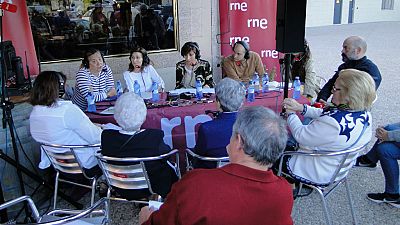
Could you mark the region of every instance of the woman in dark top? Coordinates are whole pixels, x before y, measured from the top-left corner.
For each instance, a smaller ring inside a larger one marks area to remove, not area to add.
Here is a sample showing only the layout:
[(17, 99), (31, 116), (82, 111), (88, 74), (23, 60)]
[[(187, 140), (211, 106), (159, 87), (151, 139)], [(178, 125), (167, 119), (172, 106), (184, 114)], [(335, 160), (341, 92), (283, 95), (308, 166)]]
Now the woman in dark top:
[(211, 88), (215, 86), (214, 85), (211, 66), (208, 61), (200, 59), (201, 55), (200, 54), (200, 50), (198, 44), (195, 42), (186, 42), (181, 49), (181, 55), (186, 59), (181, 61), (176, 64), (176, 85), (175, 89), (184, 88), (195, 88), (196, 79), (200, 79), (203, 87), (207, 87)]
[[(169, 146), (164, 143), (163, 139), (164, 135), (162, 130), (152, 129), (139, 129), (146, 118), (147, 110), (142, 98), (132, 92), (129, 92), (122, 95), (117, 101), (115, 105), (114, 118), (123, 130), (104, 130), (101, 137), (102, 149), (102, 154), (106, 156), (117, 157), (144, 157), (155, 156), (169, 152), (171, 150)], [(178, 179), (173, 168), (168, 164), (167, 160), (145, 162), (146, 169), (149, 175), (150, 181), (154, 192), (165, 198), (169, 192), (173, 183)], [(118, 194), (127, 199), (135, 199), (148, 197), (151, 194), (147, 191), (131, 190), (122, 189), (114, 187)]]

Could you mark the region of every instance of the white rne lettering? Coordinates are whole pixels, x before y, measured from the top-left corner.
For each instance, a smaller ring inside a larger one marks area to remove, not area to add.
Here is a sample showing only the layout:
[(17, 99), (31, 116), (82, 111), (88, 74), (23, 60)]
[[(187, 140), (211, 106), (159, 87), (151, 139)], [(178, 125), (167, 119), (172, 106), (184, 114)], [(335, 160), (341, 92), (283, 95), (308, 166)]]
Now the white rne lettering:
[(262, 29), (267, 29), (268, 27), (268, 22), (266, 18), (259, 19), (253, 18), (255, 19), (248, 19), (247, 21), (247, 25), (249, 28), (252, 27), (260, 27)]
[(247, 11), (247, 3), (245, 2), (240, 2), (242, 3), (235, 2), (237, 3), (230, 3), (229, 8), (230, 11), (234, 10)]
[(261, 50), (261, 57), (266, 57), (266, 58), (270, 57), (275, 59), (278, 58), (278, 53), (279, 55), (278, 51), (274, 50)]
[(245, 36), (246, 37), (230, 37), (229, 40), (231, 46), (238, 41), (243, 41), (248, 43), (250, 42), (250, 38)]
[(195, 132), (195, 128), (196, 124), (201, 123), (203, 123), (212, 120), (212, 119), (210, 116), (206, 115), (199, 115), (193, 118), (190, 116), (185, 116), (184, 121), (185, 126), (186, 140), (187, 148), (191, 148), (195, 147), (196, 141)]
[(170, 120), (166, 118), (162, 118), (161, 121), (161, 129), (163, 130), (164, 134), (164, 142), (172, 148), (170, 149), (173, 149), (172, 134), (172, 132), (173, 128), (178, 126), (181, 125), (181, 118), (179, 117), (175, 117)]

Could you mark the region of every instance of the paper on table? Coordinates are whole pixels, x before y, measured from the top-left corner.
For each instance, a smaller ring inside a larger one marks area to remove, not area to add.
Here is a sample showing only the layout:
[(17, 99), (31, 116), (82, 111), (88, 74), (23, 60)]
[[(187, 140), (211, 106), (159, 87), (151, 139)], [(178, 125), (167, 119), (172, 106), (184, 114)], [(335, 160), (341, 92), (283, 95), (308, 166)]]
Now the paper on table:
[(105, 130), (109, 130), (107, 129), (114, 130), (121, 130), (122, 128), (116, 125), (111, 123), (109, 123), (101, 125), (102, 129)]
[(109, 115), (113, 115), (114, 113), (114, 107), (110, 107), (100, 112), (100, 114)]
[[(184, 88), (180, 89), (177, 89), (169, 91), (171, 93), (175, 94), (179, 94), (183, 93), (188, 92), (195, 94), (196, 93), (196, 89), (192, 88)], [(214, 88), (203, 88), (202, 91), (204, 93), (215, 93), (215, 92)]]
[(154, 210), (158, 210), (160, 208), (163, 203), (164, 202), (160, 202), (151, 200), (149, 202), (149, 208), (153, 208)]

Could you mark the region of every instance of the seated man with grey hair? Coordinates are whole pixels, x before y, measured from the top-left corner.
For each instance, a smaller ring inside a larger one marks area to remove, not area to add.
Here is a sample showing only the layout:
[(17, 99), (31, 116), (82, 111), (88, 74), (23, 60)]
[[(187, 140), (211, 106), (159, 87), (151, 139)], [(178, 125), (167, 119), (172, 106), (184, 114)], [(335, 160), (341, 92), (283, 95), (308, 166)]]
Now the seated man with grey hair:
[(180, 224), (190, 225), (197, 224), (227, 224), (231, 225), (254, 224), (262, 224), (269, 223), (285, 225), (293, 224), (291, 214), (293, 203), (291, 187), (285, 179), (277, 176), (272, 172), (271, 167), (281, 154), (286, 146), (287, 136), (287, 130), (285, 122), (271, 110), (260, 106), (244, 108), (238, 113), (227, 150), (231, 163), (220, 168), (204, 170), (204, 169), (193, 170), (189, 172), (178, 182), (174, 185), (167, 199), (158, 211), (154, 211), (147, 206), (141, 209), (139, 216), (139, 224), (152, 225), (161, 224), (165, 225)]
[[(211, 121), (206, 122), (200, 125), (198, 132), (198, 136), (194, 152), (202, 156), (213, 157), (223, 157), (227, 156), (226, 147), (228, 144), (232, 131), (232, 127), (236, 119), (237, 112), (243, 104), (245, 97), (245, 92), (241, 84), (237, 81), (230, 78), (224, 78), (215, 86), (216, 99), (216, 103), (219, 113), (216, 118)], [(207, 162), (198, 160), (194, 162), (194, 168), (216, 168), (216, 162)]]
[[(167, 153), (171, 150), (169, 146), (165, 144), (163, 140), (164, 134), (162, 130), (154, 129), (140, 129), (146, 118), (147, 113), (147, 109), (142, 98), (131, 91), (120, 96), (116, 102), (114, 110), (114, 117), (118, 124), (123, 129), (119, 130), (103, 130), (101, 138), (102, 154), (106, 156), (117, 157), (149, 157)], [(153, 190), (164, 198), (170, 191), (172, 184), (178, 179), (172, 167), (168, 165), (167, 161), (158, 161), (156, 162), (147, 162), (145, 164)], [(151, 194), (147, 191), (131, 190), (121, 189), (114, 187), (118, 194), (127, 199), (135, 199), (148, 197)]]

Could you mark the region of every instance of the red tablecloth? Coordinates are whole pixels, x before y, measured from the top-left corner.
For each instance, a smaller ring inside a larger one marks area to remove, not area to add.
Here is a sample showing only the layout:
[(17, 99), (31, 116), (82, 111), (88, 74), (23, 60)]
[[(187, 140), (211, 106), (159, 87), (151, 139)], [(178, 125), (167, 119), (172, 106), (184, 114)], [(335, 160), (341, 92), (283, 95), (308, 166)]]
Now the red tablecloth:
[[(195, 147), (198, 124), (208, 121), (212, 119), (210, 116), (205, 114), (205, 110), (216, 110), (215, 102), (212, 103), (194, 104), (188, 106), (172, 107), (169, 106), (160, 108), (148, 109), (146, 120), (142, 126), (142, 128), (152, 128), (163, 129), (165, 136), (164, 141), (173, 148), (181, 150), (181, 151), (187, 148)], [(257, 96), (254, 102), (245, 102), (245, 106), (255, 106), (260, 105), (271, 109), (278, 113), (281, 111), (281, 104), (283, 100), (283, 92), (274, 91)], [(110, 123), (116, 123), (112, 115), (103, 115), (96, 113), (87, 113), (92, 122), (101, 124)], [(98, 104), (98, 111), (102, 111), (108, 106), (112, 106), (115, 102), (103, 102)], [(298, 101), (301, 103), (308, 103), (307, 98), (303, 97)], [(165, 99), (165, 93), (161, 96)]]

